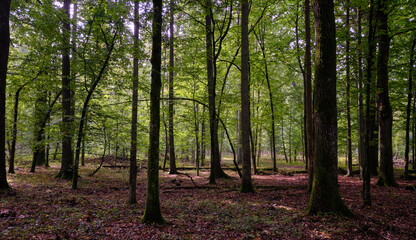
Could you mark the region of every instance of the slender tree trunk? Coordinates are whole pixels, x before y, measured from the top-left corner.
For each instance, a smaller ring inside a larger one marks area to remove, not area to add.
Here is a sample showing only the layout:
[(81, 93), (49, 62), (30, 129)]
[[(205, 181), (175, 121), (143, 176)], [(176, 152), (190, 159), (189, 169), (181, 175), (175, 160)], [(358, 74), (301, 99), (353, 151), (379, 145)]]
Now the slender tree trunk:
[[(257, 166), (260, 166), (261, 151), (262, 145), (262, 130), (260, 127), (258, 131), (258, 137), (259, 135), (258, 139), (257, 156)], [(257, 168), (256, 169), (257, 171)]]
[(241, 134), (241, 114), (240, 110), (237, 110), (237, 163), (240, 164), (242, 163), (242, 157)]
[(137, 135), (138, 101), (138, 66), (139, 42), (139, 4), (138, 0), (133, 0), (134, 4), (134, 18), (133, 49), (133, 76), (132, 83), (133, 81), (132, 92), (132, 110), (131, 133), (130, 151), (129, 182), (129, 196), (128, 203), (133, 204), (137, 203), (136, 193), (137, 177)]
[(323, 212), (334, 212), (346, 215), (351, 215), (350, 211), (344, 204), (340, 196), (339, 191), (337, 175), (337, 165), (338, 161), (337, 150), (337, 117), (336, 94), (336, 49), (335, 28), (334, 5), (333, 0), (314, 0), (313, 5), (315, 24), (316, 41), (315, 58), (314, 108), (315, 137), (314, 146), (315, 150), (314, 167), (314, 179), (308, 209), (308, 213), (314, 215)]
[(362, 35), (361, 19), (362, 19), (360, 6), (357, 9), (357, 37), (356, 35), (357, 41), (357, 45), (358, 45), (357, 49), (358, 73), (357, 90), (358, 96), (357, 95), (358, 103), (358, 142), (359, 140), (358, 147), (358, 157), (360, 169), (360, 178), (363, 179), (363, 174), (364, 164), (366, 156), (365, 149), (365, 125), (364, 112), (363, 93), (364, 89), (363, 88), (363, 82), (362, 59), (362, 38), (361, 33)]
[(368, 40), (366, 75), (366, 108), (365, 135), (365, 154), (363, 172), (363, 193), (362, 191), (363, 201), (364, 205), (371, 206), (370, 181), (370, 169), (372, 154), (371, 147), (372, 143), (371, 142), (373, 134), (374, 128), (374, 115), (372, 114), (373, 110), (372, 91), (373, 78), (372, 74), (373, 70), (373, 57), (375, 46), (374, 35), (375, 37), (375, 30), (373, 22), (374, 8), (374, 2), (375, 1), (371, 0), (370, 5), (368, 21), (368, 25), (367, 42)]
[(314, 134), (313, 129), (314, 125), (313, 120), (313, 116), (312, 85), (311, 58), (311, 41), (310, 18), (310, 4), (309, 0), (305, 0), (305, 55), (305, 98), (306, 126), (306, 145), (308, 172), (308, 187), (307, 189), (309, 193), (312, 189), (313, 177), (314, 150), (313, 136)]
[(161, 79), (161, 43), (162, 21), (162, 0), (153, 0), (153, 10), (152, 39), (152, 46), (151, 63), (152, 67), (151, 78), (150, 109), (150, 127), (149, 140), (147, 182), (146, 205), (144, 214), (141, 220), (144, 223), (165, 223), (161, 213), (159, 194), (159, 143), (160, 121), (160, 101)]
[(405, 164), (404, 179), (408, 179), (409, 157), (410, 135), (411, 110), (411, 107), (413, 95), (413, 82), (412, 84), (413, 79), (414, 57), (414, 53), (416, 42), (416, 38), (412, 41), (412, 45), (410, 55), (409, 67), (408, 88), (408, 100), (406, 110), (406, 135), (405, 156)]
[[(81, 161), (81, 166), (85, 166), (85, 153), (86, 135), (87, 134), (83, 134), (82, 140), (82, 144)], [(86, 133), (88, 128), (88, 117), (86, 116), (85, 124), (84, 129), (85, 129), (84, 132)]]
[(73, 162), (72, 139), (72, 129), (73, 119), (71, 105), (72, 100), (71, 87), (70, 60), (70, 8), (71, 0), (64, 0), (63, 10), (66, 16), (63, 20), (63, 34), (62, 69), (62, 106), (63, 110), (62, 121), (62, 155), (61, 168), (58, 177), (66, 179), (70, 179), (72, 176), (72, 171), (71, 166)]
[(47, 92), (42, 90), (38, 94), (38, 96), (35, 102), (34, 121), (35, 122), (34, 127), (34, 137), (35, 141), (33, 147), (33, 155), (32, 166), (30, 172), (35, 172), (35, 166), (43, 166), (45, 163), (45, 151), (44, 130), (45, 132), (44, 126), (47, 126), (42, 124), (45, 118), (47, 107)]
[(416, 135), (416, 97), (413, 97), (412, 115), (413, 116), (412, 127), (412, 160), (413, 164), (412, 169), (415, 170), (416, 170), (416, 161), (415, 157), (416, 153), (415, 154), (416, 148), (416, 143), (415, 139)]
[(388, 35), (388, 10), (387, 1), (383, 0), (379, 0), (380, 5), (377, 13), (379, 37), (379, 50), (377, 62), (377, 105), (379, 117), (380, 135), (380, 168), (377, 185), (396, 186), (394, 175), (392, 148), (392, 122), (393, 120), (392, 111), (389, 99), (388, 74), (388, 65), (390, 42), (390, 38)]
[[(199, 128), (198, 113), (199, 109), (197, 104), (194, 102), (193, 101), (194, 112), (194, 116), (195, 134), (195, 144), (196, 150), (195, 150), (193, 155), (196, 155), (196, 159), (195, 160), (197, 172), (197, 176), (199, 176), (199, 174), (200, 168), (199, 170), (200, 164), (200, 151), (199, 132)], [(195, 95), (195, 90), (194, 93)]]
[(249, 93), (250, 95), (249, 86), (249, 48), (248, 29), (249, 5), (248, 0), (242, 0), (241, 7), (241, 65), (241, 111), (242, 149), (243, 161), (242, 184), (239, 192), (245, 193), (254, 191), (252, 183), (251, 174), (250, 147), (250, 100)]
[(283, 151), (286, 163), (288, 163), (288, 156), (287, 156), (285, 143), (284, 130), (284, 129), (283, 125), (284, 121), (282, 116), (282, 124), (281, 129), (282, 143)]
[[(205, 143), (205, 119), (204, 116), (201, 123), (201, 166), (204, 166), (205, 164), (206, 149), (205, 148), (206, 144)], [(203, 109), (203, 116), (205, 115), (205, 106)]]
[(174, 1), (170, 0), (170, 18), (169, 29), (170, 33), (169, 44), (169, 97), (169, 150), (170, 174), (177, 174), (176, 163), (175, 151), (174, 142), (174, 107), (173, 109), (174, 101), (173, 102), (174, 94), (173, 84), (174, 72), (174, 28)]
[(346, 43), (346, 93), (347, 102), (346, 104), (347, 126), (347, 176), (352, 176), (352, 150), (351, 133), (351, 129), (350, 98), (350, 18), (350, 5), (349, 7), (350, 2), (351, 1), (347, 0), (346, 13), (346, 26), (347, 30)]
[(10, 189), (9, 185), (7, 181), (6, 165), (5, 146), (6, 141), (5, 137), (6, 133), (5, 131), (6, 109), (6, 83), (8, 60), (9, 55), (10, 35), (9, 21), (10, 13), (10, 0), (4, 0), (0, 5), (0, 189)]

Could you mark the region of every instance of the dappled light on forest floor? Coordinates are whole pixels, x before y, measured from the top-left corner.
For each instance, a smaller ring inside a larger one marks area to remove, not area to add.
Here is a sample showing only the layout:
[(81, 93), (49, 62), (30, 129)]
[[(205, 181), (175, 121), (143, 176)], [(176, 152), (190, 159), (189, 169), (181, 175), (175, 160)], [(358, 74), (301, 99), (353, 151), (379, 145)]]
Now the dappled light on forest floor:
[(19, 169), (15, 175), (10, 175), (10, 183), (14, 190), (1, 193), (0, 226), (0, 239), (58, 239), (239, 239), (382, 239), (409, 239), (416, 235), (415, 192), (404, 188), (416, 182), (398, 180), (399, 188), (375, 187), (376, 178), (372, 179), (372, 187), (373, 207), (363, 207), (361, 196), (362, 184), (357, 176), (351, 177), (339, 176), (340, 192), (345, 203), (354, 213), (356, 217), (350, 218), (327, 214), (316, 216), (306, 216), (305, 212), (310, 196), (306, 192), (307, 178), (305, 174), (295, 174), (291, 176), (276, 174), (253, 175), (255, 193), (239, 194), (240, 180), (235, 172), (227, 172), (232, 178), (218, 180), (217, 185), (208, 185), (209, 172), (203, 170), (198, 178), (195, 172), (183, 171), (195, 181), (196, 187), (189, 177), (182, 174), (170, 174), (160, 171), (160, 195), (163, 215), (168, 223), (164, 225), (146, 225), (139, 223), (144, 210), (146, 178), (145, 172), (140, 172), (138, 177), (137, 192), (138, 205), (127, 205), (128, 193), (128, 169), (102, 169), (92, 177), (87, 176), (95, 167), (89, 166), (81, 169), (79, 189), (70, 190), (70, 182), (55, 178), (58, 168), (39, 168), (36, 173), (29, 173), (27, 169)]

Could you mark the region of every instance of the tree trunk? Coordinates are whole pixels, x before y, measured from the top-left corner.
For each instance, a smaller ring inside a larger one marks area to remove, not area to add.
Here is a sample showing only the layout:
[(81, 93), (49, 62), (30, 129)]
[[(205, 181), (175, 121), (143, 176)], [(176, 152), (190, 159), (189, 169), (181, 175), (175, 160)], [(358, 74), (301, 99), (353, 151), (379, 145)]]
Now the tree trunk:
[(240, 110), (237, 110), (237, 163), (240, 164), (242, 163), (242, 157), (241, 134), (241, 114)]
[(162, 21), (162, 0), (153, 0), (153, 13), (152, 36), (152, 46), (151, 63), (152, 67), (151, 78), (150, 109), (150, 127), (149, 140), (147, 180), (146, 205), (144, 214), (141, 220), (144, 223), (165, 223), (161, 213), (159, 194), (159, 143), (160, 121), (160, 101), (161, 79), (161, 43)]
[(408, 179), (409, 157), (410, 135), (411, 110), (411, 107), (413, 95), (413, 88), (412, 83), (413, 79), (414, 57), (414, 53), (416, 42), (416, 38), (412, 41), (412, 45), (410, 55), (409, 67), (408, 88), (408, 100), (406, 110), (406, 136), (405, 157), (405, 162), (404, 179)]
[(349, 5), (351, 1), (347, 0), (346, 13), (346, 26), (347, 30), (346, 43), (346, 93), (347, 102), (346, 104), (347, 130), (347, 176), (352, 176), (352, 152), (351, 131), (351, 124), (350, 103), (350, 20), (350, 9)]
[(371, 142), (374, 130), (374, 115), (372, 114), (373, 110), (372, 92), (373, 76), (373, 58), (375, 46), (374, 35), (375, 37), (375, 28), (373, 23), (374, 7), (373, 0), (371, 0), (370, 5), (368, 21), (368, 25), (367, 42), (368, 40), (366, 75), (366, 110), (365, 117), (366, 115), (365, 126), (365, 153), (363, 171), (363, 189), (362, 193), (363, 201), (364, 205), (371, 206), (370, 182), (371, 182), (370, 175), (370, 168), (372, 155), (371, 146), (375, 144)]
[(380, 168), (377, 185), (396, 186), (396, 182), (394, 176), (392, 149), (392, 122), (393, 120), (392, 111), (389, 99), (388, 78), (388, 65), (390, 42), (390, 38), (388, 35), (388, 8), (386, 0), (379, 0), (379, 6), (377, 14), (379, 38), (379, 50), (377, 62), (377, 105), (379, 117), (380, 135)]
[(242, 154), (243, 159), (242, 182), (240, 192), (245, 193), (254, 191), (251, 177), (250, 144), (250, 100), (249, 93), (250, 95), (249, 86), (249, 50), (248, 27), (249, 7), (248, 0), (243, 0), (241, 3), (241, 59), (241, 128)]
[(38, 96), (35, 102), (34, 119), (35, 124), (34, 125), (34, 137), (35, 141), (33, 147), (33, 155), (32, 166), (30, 172), (35, 172), (35, 166), (43, 166), (45, 163), (45, 148), (44, 133), (46, 124), (44, 125), (42, 124), (45, 118), (47, 107), (47, 92), (42, 90), (38, 94)]
[(175, 151), (174, 142), (174, 108), (173, 110), (174, 100), (173, 102), (174, 94), (173, 84), (174, 72), (173, 70), (174, 66), (174, 11), (174, 4), (173, 0), (170, 0), (170, 18), (169, 29), (170, 33), (169, 42), (169, 157), (170, 169), (169, 174), (177, 174), (176, 163)]
[(315, 57), (314, 111), (315, 135), (314, 148), (315, 148), (314, 171), (314, 177), (310, 200), (308, 207), (308, 213), (314, 215), (323, 212), (333, 212), (348, 215), (352, 214), (344, 204), (340, 196), (339, 191), (337, 175), (337, 165), (338, 161), (337, 150), (337, 117), (336, 94), (336, 49), (335, 28), (334, 5), (332, 0), (315, 0), (313, 4), (315, 23), (316, 42)]
[(362, 87), (363, 82), (362, 59), (362, 38), (361, 33), (362, 35), (361, 18), (361, 10), (359, 6), (357, 9), (357, 28), (358, 28), (356, 37), (357, 39), (357, 45), (358, 45), (357, 49), (358, 73), (357, 89), (358, 97), (357, 95), (358, 105), (358, 145), (358, 157), (360, 169), (360, 178), (363, 179), (363, 174), (364, 164), (366, 156), (365, 149), (365, 120), (364, 115), (363, 92), (363, 85)]
[(214, 45), (212, 23), (212, 11), (211, 7), (212, 3), (211, 0), (206, 0), (206, 14), (205, 18), (206, 28), (206, 40), (207, 62), (208, 93), (209, 95), (209, 112), (211, 144), (211, 170), (209, 180), (209, 184), (216, 184), (215, 179), (228, 176), (223, 172), (220, 162), (220, 157), (218, 135), (218, 119), (216, 113), (216, 79), (214, 75), (214, 63), (215, 65), (214, 56)]
[(313, 135), (313, 113), (312, 90), (312, 84), (311, 61), (311, 41), (310, 18), (310, 4), (309, 0), (305, 0), (305, 55), (305, 99), (306, 127), (306, 147), (308, 171), (308, 187), (307, 189), (309, 193), (312, 189), (313, 177), (314, 150)]
[(6, 86), (7, 70), (9, 53), (10, 37), (9, 19), (10, 15), (10, 0), (4, 0), (0, 5), (0, 189), (10, 189), (9, 185), (7, 181), (6, 165), (5, 146), (6, 141), (5, 136), (6, 104)]
[[(205, 143), (205, 118), (203, 117), (201, 125), (201, 166), (204, 166), (205, 164), (206, 149), (205, 148), (206, 144)], [(205, 107), (203, 107), (203, 116), (205, 116)]]
[(62, 68), (62, 106), (63, 110), (62, 114), (62, 155), (61, 168), (58, 177), (66, 179), (70, 179), (72, 176), (72, 171), (71, 166), (73, 162), (72, 139), (73, 112), (71, 104), (72, 100), (71, 87), (70, 62), (70, 8), (71, 0), (64, 0), (63, 10), (65, 14), (65, 18), (63, 20), (63, 33)]
[(136, 193), (137, 177), (137, 136), (138, 100), (138, 66), (139, 42), (139, 4), (138, 0), (134, 0), (134, 17), (133, 50), (133, 70), (132, 103), (132, 109), (131, 132), (130, 152), (129, 171), (129, 196), (128, 203), (133, 204), (137, 203)]

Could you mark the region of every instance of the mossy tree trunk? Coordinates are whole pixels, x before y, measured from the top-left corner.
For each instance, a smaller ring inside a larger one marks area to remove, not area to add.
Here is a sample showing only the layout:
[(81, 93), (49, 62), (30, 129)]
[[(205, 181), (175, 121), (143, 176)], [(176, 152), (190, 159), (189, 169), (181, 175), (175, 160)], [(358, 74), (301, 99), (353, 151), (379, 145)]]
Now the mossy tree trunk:
[(314, 113), (315, 133), (314, 148), (315, 152), (314, 163), (314, 173), (313, 184), (308, 207), (308, 213), (313, 215), (323, 212), (332, 212), (347, 215), (352, 214), (344, 204), (340, 196), (339, 191), (337, 175), (337, 117), (336, 94), (336, 50), (335, 29), (334, 6), (333, 0), (317, 0), (313, 2), (313, 7), (316, 33), (315, 40), (315, 56)]
[(377, 105), (379, 117), (380, 135), (380, 168), (377, 185), (396, 186), (394, 175), (392, 148), (392, 124), (393, 118), (392, 111), (389, 99), (388, 79), (388, 65), (390, 42), (390, 38), (388, 35), (388, 10), (387, 1), (383, 0), (379, 0), (379, 5), (377, 13), (379, 40), (379, 51), (377, 61)]
[(159, 194), (159, 144), (160, 122), (160, 101), (161, 79), (161, 42), (162, 20), (162, 0), (153, 0), (153, 13), (152, 36), (152, 46), (151, 63), (152, 67), (151, 78), (150, 109), (150, 126), (149, 141), (148, 158), (147, 183), (146, 204), (144, 214), (141, 221), (144, 223), (165, 223), (161, 213)]

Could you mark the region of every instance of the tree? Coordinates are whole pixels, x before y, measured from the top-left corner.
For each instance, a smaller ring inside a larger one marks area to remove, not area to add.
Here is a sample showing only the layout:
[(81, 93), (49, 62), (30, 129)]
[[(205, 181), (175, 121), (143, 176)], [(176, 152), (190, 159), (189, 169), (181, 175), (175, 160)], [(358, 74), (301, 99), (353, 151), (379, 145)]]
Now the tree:
[(139, 16), (138, 12), (139, 8), (139, 4), (138, 0), (133, 0), (134, 4), (134, 17), (133, 50), (133, 75), (132, 80), (133, 84), (132, 89), (132, 110), (131, 131), (130, 154), (129, 189), (129, 198), (128, 202), (131, 204), (137, 204), (136, 193), (137, 171), (137, 117), (138, 111), (137, 107), (138, 101), (138, 46), (139, 35), (138, 33), (139, 23)]
[(310, 12), (310, 5), (309, 0), (305, 0), (305, 64), (305, 102), (306, 134), (306, 151), (307, 155), (306, 159), (308, 167), (308, 192), (310, 192), (312, 188), (313, 178), (314, 147), (313, 146), (313, 117), (312, 84), (311, 61), (311, 49)]
[(71, 166), (73, 163), (72, 138), (72, 128), (73, 120), (71, 104), (72, 102), (71, 84), (70, 63), (70, 8), (71, 0), (64, 0), (63, 11), (64, 9), (65, 17), (63, 20), (62, 41), (63, 48), (62, 46), (62, 106), (63, 110), (62, 114), (62, 157), (61, 168), (58, 177), (66, 179), (72, 178), (72, 171)]
[(351, 1), (347, 0), (346, 5), (347, 3), (346, 10), (346, 26), (347, 30), (346, 43), (346, 61), (346, 98), (347, 104), (346, 102), (347, 132), (347, 176), (351, 176), (352, 174), (352, 151), (351, 128), (351, 115), (350, 110), (351, 112), (350, 99), (350, 45), (350, 2)]
[(240, 192), (246, 193), (247, 192), (254, 192), (251, 178), (250, 146), (250, 99), (249, 95), (250, 91), (249, 86), (249, 48), (248, 27), (249, 7), (248, 0), (243, 0), (241, 4), (241, 131), (242, 153), (243, 168), (242, 181)]
[(413, 79), (414, 57), (414, 52), (416, 44), (416, 38), (415, 38), (412, 43), (410, 54), (409, 66), (408, 87), (408, 100), (406, 110), (406, 134), (405, 138), (406, 143), (405, 148), (405, 164), (404, 179), (408, 179), (409, 157), (409, 147), (410, 143), (409, 136), (410, 132), (411, 110), (411, 106), (413, 95)]
[(2, 0), (0, 6), (0, 189), (8, 189), (9, 187), (7, 180), (6, 167), (5, 144), (5, 138), (6, 134), (5, 130), (6, 110), (6, 86), (7, 70), (9, 54), (10, 36), (9, 20), (10, 16), (10, 0)]
[(173, 102), (174, 94), (173, 84), (174, 72), (174, 0), (170, 0), (170, 15), (169, 30), (170, 34), (169, 39), (169, 145), (169, 155), (170, 169), (169, 174), (177, 174), (176, 163), (175, 151), (174, 138), (174, 100)]
[(379, 0), (379, 4), (377, 14), (378, 25), (379, 49), (377, 61), (377, 107), (379, 116), (380, 136), (380, 168), (377, 185), (396, 186), (396, 183), (394, 177), (393, 161), (392, 148), (392, 126), (393, 116), (389, 98), (388, 71), (388, 66), (390, 43), (390, 38), (388, 34), (388, 10), (389, 10), (387, 1), (383, 0)]
[(150, 111), (150, 124), (148, 158), (146, 205), (144, 214), (141, 220), (144, 223), (165, 223), (161, 213), (159, 194), (159, 143), (160, 121), (160, 101), (161, 79), (161, 42), (162, 20), (162, 0), (153, 0), (153, 13), (152, 36), (152, 46), (151, 63), (152, 67), (151, 76)]
[(315, 140), (314, 145), (315, 152), (314, 161), (314, 173), (313, 184), (308, 209), (308, 213), (313, 215), (322, 212), (333, 212), (348, 215), (352, 214), (344, 204), (340, 196), (339, 191), (337, 175), (337, 165), (338, 161), (337, 152), (337, 117), (336, 94), (336, 49), (335, 28), (334, 5), (333, 0), (317, 0), (313, 2), (313, 6), (316, 34), (315, 61), (314, 106)]

